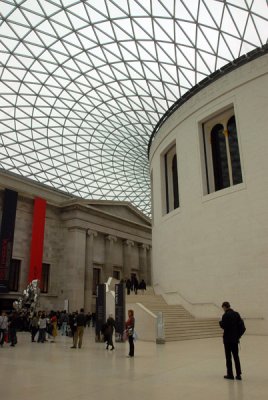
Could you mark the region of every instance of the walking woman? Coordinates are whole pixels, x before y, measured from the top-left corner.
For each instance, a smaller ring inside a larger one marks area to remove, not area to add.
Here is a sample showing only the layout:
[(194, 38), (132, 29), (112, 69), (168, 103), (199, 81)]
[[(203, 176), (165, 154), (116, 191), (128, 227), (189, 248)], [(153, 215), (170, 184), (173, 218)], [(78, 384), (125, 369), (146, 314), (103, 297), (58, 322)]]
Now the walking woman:
[(133, 339), (134, 329), (135, 324), (134, 311), (132, 310), (128, 310), (128, 319), (126, 322), (126, 332), (128, 337), (129, 347), (129, 352), (128, 357), (130, 358), (134, 357), (134, 337)]

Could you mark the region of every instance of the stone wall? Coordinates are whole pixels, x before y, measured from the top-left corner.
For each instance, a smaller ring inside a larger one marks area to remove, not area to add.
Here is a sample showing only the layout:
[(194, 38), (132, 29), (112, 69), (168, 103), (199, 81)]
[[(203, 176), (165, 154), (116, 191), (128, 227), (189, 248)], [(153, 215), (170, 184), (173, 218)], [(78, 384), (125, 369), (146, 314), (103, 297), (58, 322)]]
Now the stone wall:
[(113, 214), (113, 203), (109, 201), (109, 212), (101, 207), (101, 202), (97, 202), (92, 208), (86, 201), (79, 199), (73, 199), (67, 195), (5, 172), (0, 172), (1, 181), (0, 186), (0, 216), (2, 211), (3, 192), (6, 187), (19, 192), (18, 200), (13, 251), (13, 258), (21, 261), (21, 268), (19, 282), (19, 291), (6, 294), (0, 294), (0, 300), (6, 298), (17, 298), (27, 286), (28, 280), (34, 199), (41, 192), (43, 198), (47, 200), (43, 256), (43, 263), (50, 264), (49, 291), (45, 294), (41, 294), (41, 302), (40, 307), (46, 309), (64, 309), (64, 301), (68, 299), (70, 311), (83, 307), (88, 311), (93, 311), (95, 307), (95, 298), (92, 294), (93, 276), (93, 266), (101, 269), (101, 278), (100, 283), (107, 281), (108, 277), (113, 275), (113, 270), (120, 271), (120, 279), (130, 276), (134, 271), (137, 275), (138, 279), (145, 278), (149, 284), (151, 275), (150, 266), (151, 226), (146, 217), (126, 203), (114, 203), (115, 214)]
[[(267, 134), (268, 118), (268, 98), (267, 94), (268, 82), (268, 56), (264, 55), (212, 83), (188, 101), (171, 116), (161, 128), (151, 147), (150, 161), (153, 189), (153, 283), (160, 286), (165, 294), (180, 296), (191, 304), (213, 304), (219, 307), (226, 299), (246, 317), (262, 317), (268, 320), (267, 304), (268, 258), (268, 210), (266, 200), (268, 196), (267, 171), (268, 138)], [(208, 194), (204, 194), (204, 172), (202, 168), (202, 123), (212, 117), (229, 108), (233, 108), (236, 120), (243, 179), (242, 183)], [(180, 207), (170, 213), (166, 213), (163, 206), (164, 186), (162, 158), (165, 151), (171, 144), (176, 146), (177, 152)]]

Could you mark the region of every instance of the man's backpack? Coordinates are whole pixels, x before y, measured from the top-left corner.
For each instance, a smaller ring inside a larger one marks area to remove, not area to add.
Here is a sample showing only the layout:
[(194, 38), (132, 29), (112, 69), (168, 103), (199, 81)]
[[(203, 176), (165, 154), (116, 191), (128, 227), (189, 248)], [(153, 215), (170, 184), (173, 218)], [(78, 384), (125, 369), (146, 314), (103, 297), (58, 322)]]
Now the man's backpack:
[(242, 337), (246, 330), (245, 324), (243, 319), (239, 316), (238, 325), (238, 330), (239, 340)]

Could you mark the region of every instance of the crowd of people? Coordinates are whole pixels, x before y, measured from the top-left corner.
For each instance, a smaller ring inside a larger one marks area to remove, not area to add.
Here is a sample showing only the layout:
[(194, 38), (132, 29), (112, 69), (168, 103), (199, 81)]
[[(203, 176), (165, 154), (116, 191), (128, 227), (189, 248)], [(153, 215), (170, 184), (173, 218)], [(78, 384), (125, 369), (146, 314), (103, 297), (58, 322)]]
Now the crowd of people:
[[(59, 332), (63, 335), (72, 336), (73, 342), (72, 349), (81, 348), (82, 346), (84, 330), (86, 326), (95, 325), (95, 314), (85, 314), (82, 307), (78, 313), (78, 311), (68, 314), (65, 310), (60, 312), (51, 311), (49, 314), (44, 311), (34, 312), (32, 316), (27, 312), (24, 311), (20, 312), (14, 311), (8, 314), (4, 310), (0, 316), (0, 346), (3, 347), (4, 343), (9, 343), (13, 348), (17, 343), (17, 330), (25, 330), (31, 332), (31, 341), (36, 342), (43, 343), (48, 340), (54, 343)], [(232, 362), (233, 357), (235, 367), (237, 380), (241, 380), (242, 375), (239, 355), (239, 342), (246, 329), (243, 321), (238, 313), (232, 309), (229, 302), (223, 302), (222, 306), (224, 313), (219, 323), (223, 331), (223, 339), (225, 351), (227, 373), (223, 378), (233, 380), (234, 378)], [(125, 324), (125, 340), (128, 340), (129, 346), (129, 350), (128, 357), (134, 357), (135, 321), (133, 310), (128, 310), (128, 318)], [(103, 340), (106, 344), (106, 349), (114, 350), (113, 337), (115, 326), (115, 321), (111, 313), (106, 322), (102, 327)]]
[[(0, 347), (6, 343), (13, 347), (18, 343), (17, 332), (24, 331), (30, 332), (32, 342), (44, 343), (45, 341), (55, 342), (57, 335), (68, 336), (73, 338), (73, 348), (82, 347), (83, 327), (95, 327), (96, 319), (96, 313), (87, 313), (75, 311), (69, 314), (66, 310), (45, 312), (41, 310), (33, 313), (24, 309), (20, 311), (16, 310), (7, 313), (3, 311), (0, 316)], [(115, 326), (115, 322), (111, 314), (102, 328), (102, 333), (104, 340), (107, 344), (107, 350), (110, 346), (112, 351), (114, 347), (112, 339)], [(139, 289), (143, 294), (146, 289), (146, 283), (143, 279), (139, 282), (136, 276), (132, 274), (132, 277), (124, 280), (128, 296), (132, 291), (137, 295)]]
[(143, 278), (140, 282), (139, 282), (136, 276), (137, 275), (132, 275), (131, 278), (126, 279), (125, 282), (126, 287), (127, 291), (127, 293), (129, 296), (132, 290), (133, 293), (133, 290), (135, 294), (138, 294), (138, 290), (141, 290), (142, 295), (146, 289), (146, 283)]
[[(32, 314), (28, 311), (17, 311), (15, 310), (8, 313), (3, 311), (0, 316), (0, 346), (2, 346), (6, 343), (13, 347), (18, 343), (17, 334), (18, 331), (23, 331), (30, 332), (32, 342), (44, 343), (45, 341), (55, 342), (56, 338), (60, 333), (63, 336), (72, 336), (75, 340), (75, 333), (77, 330), (77, 321), (81, 312), (67, 313), (65, 310), (61, 311), (55, 311), (51, 310), (50, 312), (42, 311), (35, 312)], [(84, 314), (83, 325), (89, 327), (94, 327), (96, 317), (95, 313), (90, 313)]]
[[(3, 311), (0, 317), (0, 346), (3, 347), (4, 343), (8, 344), (13, 347), (18, 343), (17, 334), (18, 331), (28, 331), (32, 342), (44, 343), (48, 341), (52, 343), (56, 341), (56, 337), (60, 334), (72, 337), (73, 343), (71, 349), (82, 348), (84, 331), (85, 327), (95, 326), (95, 313), (89, 313), (85, 314), (82, 307), (79, 312), (68, 313), (65, 311), (51, 311), (47, 313), (43, 311), (34, 312), (31, 316), (29, 312), (22, 311), (20, 312), (14, 311), (8, 314)], [(114, 350), (113, 336), (115, 328), (115, 321), (111, 313), (106, 322), (101, 329), (103, 340), (106, 344), (106, 349)], [(133, 310), (128, 310), (128, 320), (126, 321), (125, 328), (126, 339), (129, 343), (129, 357), (134, 357), (134, 328), (135, 322)]]

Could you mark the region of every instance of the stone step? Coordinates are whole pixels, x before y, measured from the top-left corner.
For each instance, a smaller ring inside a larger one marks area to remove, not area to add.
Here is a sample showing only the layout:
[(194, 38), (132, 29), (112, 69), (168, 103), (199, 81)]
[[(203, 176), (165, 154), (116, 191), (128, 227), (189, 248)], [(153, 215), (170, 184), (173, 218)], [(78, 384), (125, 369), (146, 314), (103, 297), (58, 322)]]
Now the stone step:
[(214, 337), (222, 337), (222, 331), (218, 324), (218, 320), (214, 319), (205, 319), (199, 320), (197, 319), (189, 321), (177, 321), (172, 324), (165, 321), (165, 339), (168, 343), (168, 341), (184, 340), (194, 339)]
[(161, 312), (163, 313), (164, 320), (165, 338), (166, 341), (175, 341), (214, 337), (218, 337), (222, 335), (222, 331), (216, 318), (207, 318), (197, 319), (192, 315), (181, 305), (168, 305), (162, 296), (158, 295), (135, 295), (131, 294), (126, 296), (126, 303), (140, 303), (145, 307), (154, 313)]
[(221, 336), (222, 336), (221, 332), (214, 330), (216, 331), (210, 330), (212, 329), (208, 329), (206, 330), (196, 330), (188, 331), (173, 331), (166, 334), (165, 337), (166, 339), (172, 337), (191, 336), (189, 337), (204, 335), (208, 335), (206, 334), (212, 335), (212, 334), (220, 337)]
[(196, 325), (197, 324), (201, 326), (206, 326), (207, 324), (216, 326), (220, 329), (221, 329), (219, 325), (218, 320), (214, 319), (184, 319), (183, 321), (177, 320), (173, 321), (169, 320), (165, 320), (165, 325), (169, 325), (176, 326), (176, 324), (186, 326)]
[[(170, 332), (175, 333), (186, 332), (190, 334), (191, 333), (197, 331), (202, 332), (207, 331), (211, 332), (210, 331), (218, 332), (216, 333), (222, 334), (222, 333), (217, 327), (213, 326), (203, 326), (195, 325), (197, 326), (185, 327), (173, 327), (165, 334), (172, 333)], [(165, 327), (166, 329), (166, 326)]]
[(143, 295), (135, 295), (129, 294), (131, 295), (126, 295), (126, 300), (132, 300), (136, 301), (136, 302), (141, 300), (144, 301), (148, 302), (150, 301), (157, 302), (161, 302), (163, 304), (167, 304), (164, 299), (160, 296), (148, 295), (147, 296)]
[(165, 340), (167, 342), (177, 341), (192, 340), (200, 339), (211, 338), (219, 337), (221, 335), (217, 335), (213, 333), (210, 334), (198, 335), (191, 336), (187, 334), (188, 335), (183, 336), (179, 336), (177, 335), (173, 337), (166, 337)]

